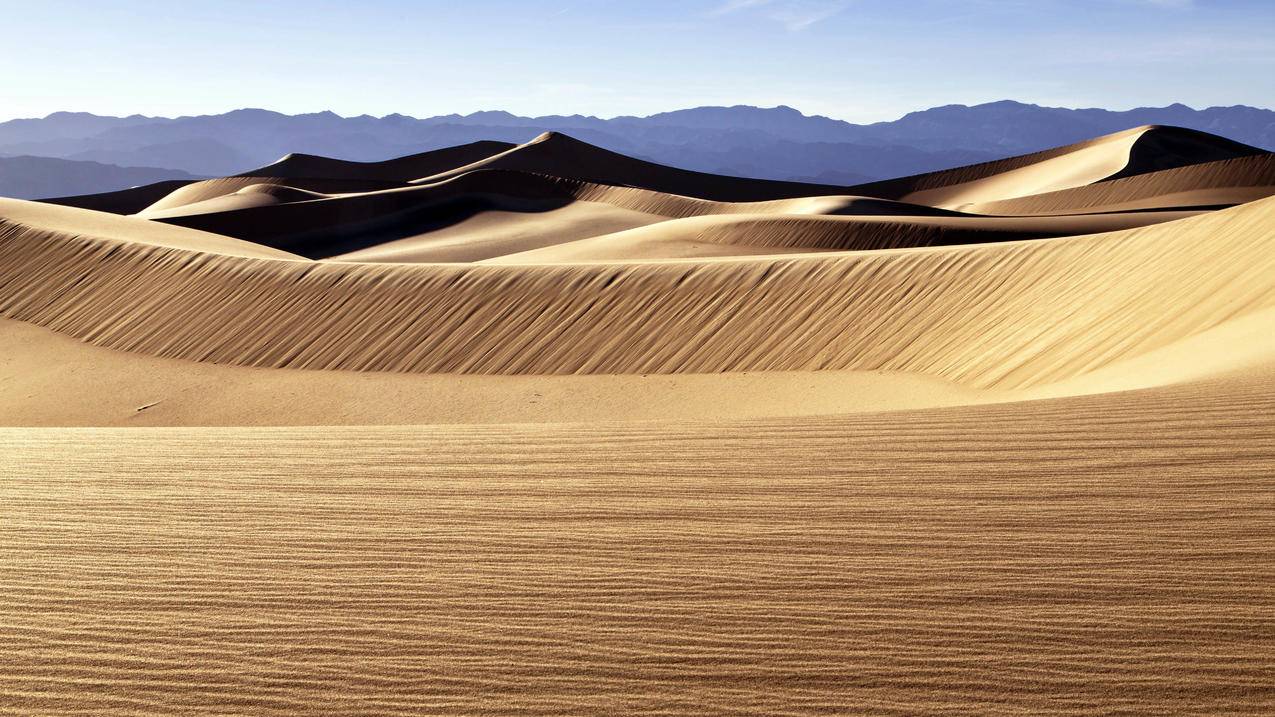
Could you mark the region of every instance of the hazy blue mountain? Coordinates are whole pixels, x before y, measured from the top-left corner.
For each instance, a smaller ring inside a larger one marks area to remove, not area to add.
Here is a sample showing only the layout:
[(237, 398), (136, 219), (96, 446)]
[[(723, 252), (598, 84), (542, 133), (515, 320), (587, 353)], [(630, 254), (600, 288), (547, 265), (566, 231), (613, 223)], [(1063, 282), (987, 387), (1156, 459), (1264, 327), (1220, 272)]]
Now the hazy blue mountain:
[(100, 116), (82, 112), (55, 112), (43, 118), (29, 119), (17, 119), (0, 123), (0, 144), (35, 143), (63, 139), (88, 137), (113, 128), (144, 124), (151, 125), (172, 121), (161, 118), (146, 117), (139, 115), (120, 118)]
[(921, 148), (957, 147), (1015, 154), (1066, 144), (1147, 124), (1171, 125), (1204, 131), (1265, 149), (1275, 150), (1275, 111), (1242, 106), (1218, 107), (1196, 110), (1181, 104), (1158, 108), (1141, 108), (1119, 112), (1100, 109), (1071, 109), (1043, 107), (1008, 101), (972, 106), (952, 105), (911, 113), (896, 121), (863, 126), (858, 141), (899, 143)]
[(1197, 129), (1268, 149), (1275, 149), (1275, 111), (1242, 106), (1195, 109), (1180, 104), (1123, 111), (1055, 108), (1005, 101), (971, 106), (951, 105), (910, 113), (897, 120), (864, 125), (802, 113), (790, 107), (700, 107), (640, 117), (601, 118), (578, 115), (520, 117), (501, 110), (418, 118), (402, 115), (342, 117), (331, 112), (290, 115), (259, 109), (243, 109), (216, 115), (170, 118), (134, 116), (120, 118), (62, 111), (41, 119), (23, 119), (0, 123), (0, 155), (31, 155), (102, 162), (119, 165), (171, 168), (198, 175), (224, 175), (267, 164), (293, 151), (364, 161), (377, 160), (485, 139), (522, 143), (547, 130), (555, 130), (611, 150), (654, 161), (695, 170), (766, 178), (856, 182), (928, 171), (1049, 148), (1145, 124), (1167, 124)]
[(847, 122), (820, 116), (808, 116), (791, 107), (760, 108), (743, 105), (730, 107), (703, 107), (656, 114), (645, 118), (619, 118), (620, 122), (651, 126), (708, 129), (732, 128), (753, 130), (791, 141), (802, 142), (859, 143), (863, 139), (855, 131), (857, 126)]
[(251, 165), (252, 158), (215, 139), (206, 136), (143, 146), (130, 149), (115, 149), (103, 148), (89, 149), (69, 155), (68, 159), (85, 160), (109, 164), (172, 168), (206, 176), (234, 174)]
[(124, 167), (87, 161), (76, 161), (45, 157), (17, 156), (13, 157), (0, 157), (0, 196), (25, 199), (56, 197), (118, 190), (169, 179), (189, 179), (193, 176), (178, 170), (149, 167)]

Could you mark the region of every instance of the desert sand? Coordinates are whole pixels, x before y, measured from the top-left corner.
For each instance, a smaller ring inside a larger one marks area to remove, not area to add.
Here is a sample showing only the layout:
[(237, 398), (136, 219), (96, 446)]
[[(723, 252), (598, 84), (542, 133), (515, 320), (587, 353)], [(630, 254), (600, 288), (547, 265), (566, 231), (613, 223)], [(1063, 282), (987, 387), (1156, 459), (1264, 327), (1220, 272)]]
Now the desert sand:
[(850, 188), (722, 177), (655, 165), (551, 133), (523, 145), (485, 142), (368, 164), (297, 154), (238, 176), (36, 202), (0, 199), (0, 714), (987, 714), (1269, 714), (1275, 711), (1275, 169), (1272, 154), (1203, 133), (1169, 127), (1143, 127), (1032, 155)]

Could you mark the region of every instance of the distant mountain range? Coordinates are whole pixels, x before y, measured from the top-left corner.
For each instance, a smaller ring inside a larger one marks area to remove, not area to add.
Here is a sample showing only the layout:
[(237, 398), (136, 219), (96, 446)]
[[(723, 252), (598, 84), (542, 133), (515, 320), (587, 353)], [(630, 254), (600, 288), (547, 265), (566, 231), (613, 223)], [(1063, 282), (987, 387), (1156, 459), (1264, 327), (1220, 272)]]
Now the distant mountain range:
[(125, 167), (89, 161), (75, 161), (46, 157), (18, 156), (14, 157), (0, 157), (0, 196), (29, 199), (94, 193), (148, 184), (169, 179), (192, 179), (192, 175), (179, 170), (151, 167)]
[[(1147, 124), (1173, 125), (1201, 130), (1266, 149), (1275, 149), (1275, 111), (1244, 106), (1193, 109), (1182, 104), (1125, 111), (1053, 108), (1008, 101), (969, 106), (952, 105), (911, 113), (895, 121), (861, 125), (819, 116), (807, 116), (790, 107), (702, 107), (639, 117), (601, 118), (577, 115), (528, 118), (498, 111), (420, 118), (401, 115), (343, 117), (327, 112), (291, 116), (260, 109), (242, 109), (218, 115), (171, 118), (135, 116), (107, 117), (62, 111), (40, 119), (21, 119), (0, 123), (0, 177), (0, 195), (28, 198), (110, 190), (161, 179), (233, 174), (266, 164), (288, 153), (301, 152), (362, 161), (377, 160), (485, 139), (522, 143), (550, 129), (611, 150), (665, 164), (719, 174), (844, 184), (937, 170), (1035, 151)], [(71, 164), (42, 163), (14, 154), (70, 160)]]

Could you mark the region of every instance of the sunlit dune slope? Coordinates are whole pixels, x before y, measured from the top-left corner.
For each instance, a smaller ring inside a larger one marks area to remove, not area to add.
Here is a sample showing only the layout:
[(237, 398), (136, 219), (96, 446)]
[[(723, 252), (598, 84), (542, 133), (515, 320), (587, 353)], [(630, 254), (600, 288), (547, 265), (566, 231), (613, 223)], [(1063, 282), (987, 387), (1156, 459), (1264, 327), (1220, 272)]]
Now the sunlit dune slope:
[(326, 195), (369, 192), (405, 186), (402, 182), (371, 179), (353, 179), (317, 177), (294, 177), (284, 178), (264, 176), (236, 176), (199, 181), (180, 187), (138, 212), (138, 216), (149, 219), (162, 218), (170, 214), (178, 216), (188, 213), (203, 213), (207, 211), (206, 206), (211, 205), (218, 211), (224, 211), (255, 206), (256, 197), (251, 196), (253, 189), (270, 186), (277, 186), (299, 191)]
[(771, 370), (856, 369), (906, 371), (973, 385), (1019, 386), (1062, 379), (1159, 346), (1275, 302), (1275, 257), (1269, 235), (1275, 198), (1165, 224), (1111, 233), (1049, 240), (793, 258), (546, 266), (372, 265), (245, 259), (12, 226), (0, 247), (0, 312), (109, 347), (164, 356), (255, 366), (460, 373), (666, 373)]
[(178, 189), (194, 182), (196, 180), (168, 180), (129, 189), (94, 194), (42, 199), (41, 202), (74, 207), (122, 215), (135, 214), (167, 196)]
[(851, 192), (962, 210), (973, 210), (985, 203), (1085, 186), (1160, 170), (1211, 162), (1267, 154), (1262, 150), (1201, 132), (1176, 127), (1146, 126), (1067, 146), (1012, 158), (852, 187)]
[(1165, 208), (1204, 209), (1240, 204), (1275, 195), (1275, 154), (1262, 154), (1159, 171), (1067, 189), (1022, 197), (978, 203), (966, 208), (979, 213), (1024, 215), (1122, 211)]
[(1069, 379), (1016, 390), (972, 387), (925, 375), (878, 371), (784, 371), (681, 374), (501, 375), (331, 371), (243, 367), (165, 358), (93, 346), (34, 324), (0, 318), (0, 343), (9, 349), (0, 359), (0, 426), (225, 426), (564, 423), (632, 421), (707, 421), (828, 415), (1030, 401), (1039, 399), (1118, 392), (1214, 380), (1231, 380), (1241, 374), (1275, 375), (1275, 309), (1264, 309)]
[[(68, 241), (89, 243), (108, 253), (170, 249), (180, 253), (201, 254), (221, 260), (244, 258), (303, 259), (287, 252), (221, 235), (179, 227), (172, 227), (140, 219), (66, 206), (0, 198), (0, 229), (4, 234), (4, 244), (21, 253), (28, 247), (46, 241), (57, 243)], [(148, 281), (144, 271), (134, 278), (140, 290)], [(82, 267), (91, 272), (93, 261)]]
[[(1135, 212), (1076, 216), (1014, 217), (809, 216), (748, 214), (711, 215), (666, 221), (620, 232), (581, 239), (486, 259), (487, 263), (516, 264), (537, 264), (627, 261), (839, 251), (860, 251), (985, 243), (1067, 236), (1139, 227), (1194, 216), (1194, 212)], [(365, 252), (348, 257), (352, 259), (376, 254)]]

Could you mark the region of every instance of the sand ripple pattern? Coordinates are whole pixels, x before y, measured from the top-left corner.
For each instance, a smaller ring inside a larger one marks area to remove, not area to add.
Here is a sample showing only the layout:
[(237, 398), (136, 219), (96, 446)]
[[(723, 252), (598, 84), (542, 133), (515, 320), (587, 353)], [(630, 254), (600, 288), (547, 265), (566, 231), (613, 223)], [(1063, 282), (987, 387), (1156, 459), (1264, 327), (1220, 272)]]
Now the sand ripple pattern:
[(1275, 442), (1267, 417), (1275, 410), (1275, 383), (1265, 380), (980, 408), (847, 418), (717, 425), (290, 429), (5, 429), (0, 439), (0, 714), (250, 715), (605, 714), (1265, 715), (1275, 712)]
[(11, 223), (0, 224), (0, 315), (38, 324), (98, 345), (167, 357), (253, 366), (382, 371), (507, 374), (703, 373), (762, 370), (877, 369), (928, 374), (971, 385), (1018, 387), (1066, 378), (1157, 347), (1275, 304), (1274, 200), (1263, 201), (1167, 224), (1094, 236), (937, 249), (772, 259), (552, 266), (362, 265), (242, 258), (52, 232)]

